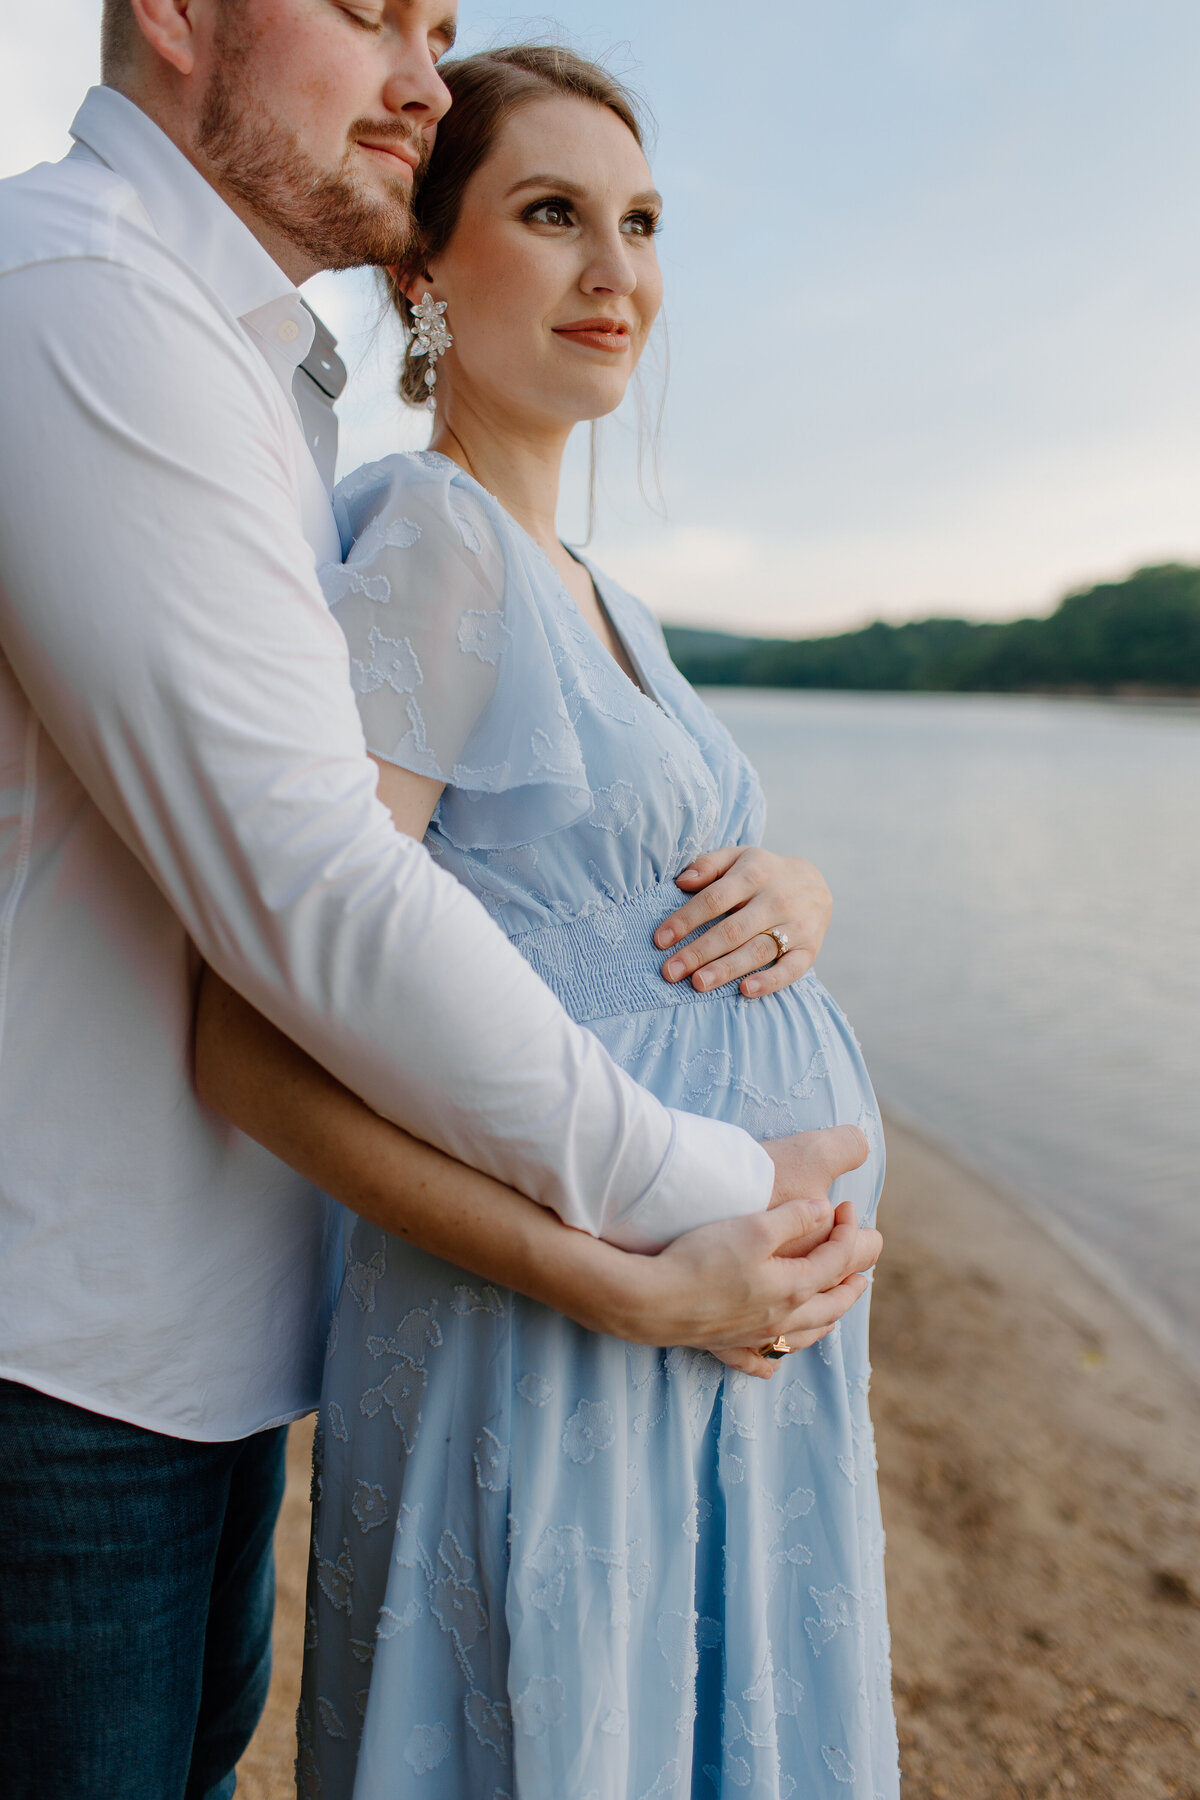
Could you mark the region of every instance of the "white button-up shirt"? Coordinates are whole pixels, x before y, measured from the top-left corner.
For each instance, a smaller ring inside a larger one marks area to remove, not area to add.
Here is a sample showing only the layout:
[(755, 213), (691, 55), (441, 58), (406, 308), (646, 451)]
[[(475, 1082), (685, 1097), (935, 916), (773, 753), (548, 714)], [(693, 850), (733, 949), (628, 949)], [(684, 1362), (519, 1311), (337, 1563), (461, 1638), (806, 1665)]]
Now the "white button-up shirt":
[(0, 1234), (0, 1374), (115, 1417), (192, 1439), (235, 1438), (313, 1406), (337, 1239), (330, 1205), (292, 1172), (198, 1105), (188, 1069), (196, 952), (381, 1113), (556, 1210), (567, 1221), (635, 1249), (658, 1245), (691, 1225), (763, 1207), (773, 1172), (764, 1152), (740, 1131), (664, 1109), (613, 1066), (594, 1038), (573, 1024), (472, 898), (391, 825), (363, 746), (343, 641), (314, 580), (315, 560), (339, 554), (329, 500), (305, 441), (291, 385), (314, 325), (292, 285), (243, 224), (146, 115), (110, 89), (96, 89), (80, 109), (70, 156), (0, 184)]

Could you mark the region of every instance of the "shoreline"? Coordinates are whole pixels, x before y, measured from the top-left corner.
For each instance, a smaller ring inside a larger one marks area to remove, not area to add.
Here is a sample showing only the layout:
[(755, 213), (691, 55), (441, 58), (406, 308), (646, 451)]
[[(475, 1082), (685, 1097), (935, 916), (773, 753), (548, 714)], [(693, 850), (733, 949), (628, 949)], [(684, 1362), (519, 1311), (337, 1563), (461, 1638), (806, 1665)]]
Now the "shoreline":
[[(1200, 1383), (1035, 1215), (895, 1115), (886, 1115), (889, 1168), (880, 1220), (887, 1244), (873, 1299), (873, 1400), (888, 1551), (887, 1572), (905, 1800), (1045, 1800), (1065, 1794), (1097, 1800), (1200, 1800)], [(279, 1576), (275, 1670), (267, 1711), (238, 1771), (242, 1800), (290, 1800), (307, 1558), (310, 1421), (291, 1430), (288, 1491), (276, 1539)]]
[(1163, 1356), (1193, 1384), (1200, 1401), (1200, 1337), (1194, 1347), (1180, 1333), (1177, 1323), (1163, 1312), (1102, 1253), (1096, 1251), (1068, 1222), (1003, 1180), (967, 1152), (954, 1147), (916, 1115), (892, 1102), (881, 1106), (889, 1152), (893, 1137), (899, 1134), (958, 1171), (965, 1182), (985, 1188), (1002, 1207), (1051, 1240), (1071, 1264), (1089, 1278), (1127, 1320), (1134, 1322)]
[(886, 1121), (890, 1160), (882, 1224), (886, 1245), (873, 1303), (873, 1399), (888, 1550), (887, 1574), (906, 1800), (1017, 1800), (1073, 1794), (1095, 1800), (1198, 1800), (1200, 1773), (1200, 1388), (1186, 1363), (1172, 1354), (1019, 1202), (893, 1118)]
[(1142, 706), (1191, 712), (1200, 707), (1200, 688), (1138, 687), (1134, 685), (1118, 687), (1090, 687), (1085, 685), (994, 688), (893, 687), (749, 682), (716, 682), (697, 673), (688, 677), (699, 692), (727, 692), (771, 694), (795, 693), (804, 694), (872, 696), (879, 695), (909, 695), (922, 698), (1047, 699), (1072, 701), (1113, 703), (1120, 706)]

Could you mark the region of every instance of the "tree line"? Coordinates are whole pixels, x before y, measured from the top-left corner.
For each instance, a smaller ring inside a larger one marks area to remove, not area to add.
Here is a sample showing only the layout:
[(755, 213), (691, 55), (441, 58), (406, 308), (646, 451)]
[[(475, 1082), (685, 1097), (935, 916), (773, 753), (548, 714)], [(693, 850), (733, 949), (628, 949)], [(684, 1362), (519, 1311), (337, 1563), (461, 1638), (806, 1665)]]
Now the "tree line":
[(706, 684), (837, 689), (990, 692), (1200, 693), (1200, 568), (1175, 563), (1142, 568), (1124, 581), (1104, 583), (1066, 596), (1051, 615), (997, 624), (938, 617), (897, 625), (877, 622), (854, 632), (803, 640), (763, 639), (677, 627), (665, 629), (673, 657), (690, 681)]

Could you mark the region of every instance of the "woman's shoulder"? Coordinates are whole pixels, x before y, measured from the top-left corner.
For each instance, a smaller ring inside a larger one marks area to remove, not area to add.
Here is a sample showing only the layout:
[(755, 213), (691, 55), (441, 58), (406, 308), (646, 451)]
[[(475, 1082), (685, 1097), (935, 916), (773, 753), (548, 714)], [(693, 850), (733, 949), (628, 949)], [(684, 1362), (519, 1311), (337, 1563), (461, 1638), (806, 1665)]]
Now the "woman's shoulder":
[(476, 484), (452, 459), (433, 452), (398, 452), (360, 466), (336, 486), (333, 507), (341, 539), (343, 557), (360, 559), (382, 549), (406, 549), (423, 539), (431, 539), (426, 548), (440, 547), (451, 554), (490, 559), (500, 554), (497, 528)]

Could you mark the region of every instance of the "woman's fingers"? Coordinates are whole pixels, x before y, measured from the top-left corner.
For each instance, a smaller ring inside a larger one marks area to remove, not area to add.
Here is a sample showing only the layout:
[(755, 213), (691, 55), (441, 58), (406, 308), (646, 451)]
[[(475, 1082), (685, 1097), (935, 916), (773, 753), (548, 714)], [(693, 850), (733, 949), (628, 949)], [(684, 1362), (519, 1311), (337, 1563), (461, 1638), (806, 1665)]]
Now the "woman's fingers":
[[(727, 863), (725, 851), (710, 853), (690, 866), (704, 885), (680, 908), (666, 918), (654, 933), (654, 944), (665, 951), (695, 931), (743, 905), (762, 889), (765, 878), (762, 853), (735, 847)], [(684, 879), (680, 875), (677, 885)]]
[(742, 980), (739, 991), (747, 998), (762, 998), (785, 990), (805, 975), (813, 966), (815, 954), (810, 947), (791, 949), (782, 957), (759, 967)]
[[(808, 1349), (828, 1335), (866, 1292), (869, 1283), (865, 1273), (851, 1273), (835, 1288), (815, 1296), (786, 1323), (782, 1334), (792, 1352)], [(745, 1348), (733, 1349), (715, 1348), (711, 1351), (726, 1366), (766, 1380), (781, 1366), (782, 1359), (767, 1359), (757, 1349)]]
[(852, 1205), (839, 1206), (827, 1237), (803, 1254), (785, 1254), (816, 1227), (827, 1229), (828, 1208), (794, 1198), (764, 1213), (706, 1226), (677, 1239), (656, 1257), (639, 1259), (640, 1323), (629, 1335), (637, 1341), (660, 1344), (684, 1344), (738, 1353), (737, 1367), (760, 1376), (757, 1352), (781, 1333), (794, 1343), (801, 1334), (812, 1343), (839, 1319), (862, 1290), (862, 1274), (878, 1256), (878, 1234), (859, 1230)]
[[(778, 945), (773, 937), (759, 931), (748, 938), (745, 944), (732, 953), (722, 955), (714, 947), (713, 960), (703, 965), (692, 976), (692, 985), (699, 991), (708, 992), (726, 983), (753, 976), (753, 987), (749, 980), (742, 979), (742, 991), (752, 998), (788, 988), (811, 969), (816, 953), (809, 945), (795, 945), (780, 958)], [(725, 928), (717, 925), (696, 943), (695, 948), (703, 954), (706, 941)], [(733, 917), (740, 920), (745, 915), (739, 912)]]
[[(767, 1213), (755, 1215), (761, 1235), (762, 1254), (776, 1258), (787, 1253), (791, 1244), (803, 1241), (819, 1224), (824, 1226), (819, 1242), (826, 1243), (836, 1229), (841, 1227), (840, 1242), (845, 1234), (847, 1206), (853, 1216), (853, 1203), (842, 1203), (831, 1216), (827, 1195), (822, 1189), (829, 1184), (826, 1169), (829, 1158), (823, 1145), (816, 1144), (805, 1165), (812, 1182), (806, 1177), (805, 1185), (810, 1191), (790, 1193), (777, 1201), (773, 1198)], [(763, 1146), (770, 1152), (771, 1142)], [(789, 1145), (793, 1140), (780, 1140)]]
[(794, 1350), (805, 1349), (825, 1337), (866, 1292), (868, 1281), (865, 1274), (856, 1273), (847, 1277), (838, 1287), (815, 1296), (801, 1308), (784, 1328), (783, 1334)]
[[(854, 1207), (844, 1202), (836, 1211), (834, 1227), (822, 1244), (793, 1259), (801, 1277), (794, 1295), (796, 1316), (790, 1321), (794, 1329), (800, 1315), (810, 1306), (816, 1308), (809, 1324), (825, 1324), (824, 1298), (848, 1281), (867, 1276), (878, 1262), (883, 1246), (882, 1235), (872, 1227), (859, 1227)], [(780, 1254), (787, 1260), (787, 1245)], [(850, 1301), (841, 1309), (847, 1311)]]
[(727, 871), (745, 852), (745, 846), (729, 845), (697, 857), (676, 878), (676, 884), (687, 889), (696, 889), (706, 885)]
[(869, 1272), (878, 1262), (883, 1250), (883, 1237), (877, 1230), (869, 1227), (860, 1227), (858, 1247), (855, 1257), (854, 1266), (856, 1272)]
[(755, 1377), (769, 1380), (776, 1371), (779, 1365), (778, 1361), (765, 1358), (755, 1350), (743, 1347), (737, 1348), (713, 1348), (711, 1352), (720, 1361), (730, 1368)]
[(804, 1203), (810, 1210), (804, 1219), (801, 1232), (796, 1236), (792, 1236), (790, 1226), (788, 1237), (773, 1254), (790, 1258), (808, 1255), (828, 1239), (835, 1223), (834, 1206), (826, 1199), (823, 1203), (815, 1198)]
[[(811, 969), (828, 924), (831, 906), (828, 888), (818, 871), (803, 859), (783, 858), (756, 847), (734, 848), (699, 857), (677, 880), (678, 886), (698, 885), (699, 891), (658, 927), (653, 940), (660, 950), (675, 948), (662, 967), (664, 978), (672, 983), (690, 979), (697, 990), (704, 992), (733, 981), (746, 980), (741, 992), (753, 999), (787, 988)], [(785, 931), (790, 947), (781, 958), (773, 927)], [(698, 932), (692, 943), (681, 941)]]
[[(815, 959), (815, 946), (803, 937), (803, 924), (794, 914), (794, 900), (763, 891), (729, 912), (671, 955), (663, 966), (664, 978), (676, 981), (692, 977), (694, 986), (704, 991), (791, 959), (785, 986), (809, 969)], [(772, 926), (780, 928), (789, 936), (789, 949), (781, 960), (777, 940), (770, 934)], [(719, 882), (706, 892), (717, 892), (725, 883)]]

